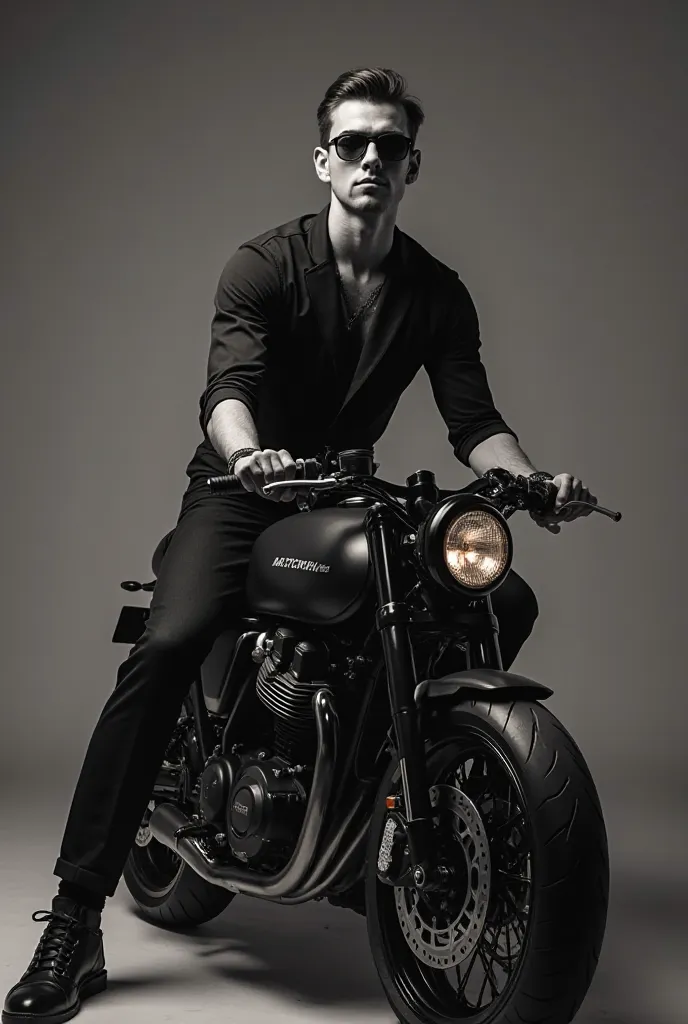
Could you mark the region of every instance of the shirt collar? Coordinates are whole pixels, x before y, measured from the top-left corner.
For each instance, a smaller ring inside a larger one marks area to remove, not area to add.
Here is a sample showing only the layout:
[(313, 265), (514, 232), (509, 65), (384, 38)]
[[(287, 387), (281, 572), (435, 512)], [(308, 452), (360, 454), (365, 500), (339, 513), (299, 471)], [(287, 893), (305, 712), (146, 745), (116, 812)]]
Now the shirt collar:
[[(328, 230), (328, 219), (330, 207), (329, 202), (321, 211), (314, 216), (308, 229), (308, 248), (315, 265), (330, 263), (334, 264), (334, 256)], [(405, 244), (405, 236), (395, 224), (392, 246), (381, 267), (387, 273), (401, 273), (406, 269), (407, 259), (407, 248)]]

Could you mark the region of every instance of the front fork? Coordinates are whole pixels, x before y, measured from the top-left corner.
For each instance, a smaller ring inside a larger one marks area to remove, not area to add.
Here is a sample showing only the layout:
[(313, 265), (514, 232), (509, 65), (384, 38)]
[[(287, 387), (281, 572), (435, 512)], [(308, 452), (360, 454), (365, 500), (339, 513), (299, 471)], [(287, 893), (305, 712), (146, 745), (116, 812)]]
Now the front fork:
[[(400, 827), (408, 854), (402, 858), (404, 866), (400, 876), (381, 879), (397, 885), (406, 884), (423, 890), (443, 886), (445, 871), (433, 858), (433, 817), (426, 768), (425, 741), (421, 726), (421, 718), (415, 700), (417, 680), (415, 661), (409, 627), (415, 620), (414, 609), (397, 596), (403, 593), (395, 516), (385, 506), (377, 505), (370, 509), (366, 518), (366, 528), (375, 576), (378, 602), (376, 625), (380, 634), (387, 674), (388, 692), (399, 762), (403, 803), (403, 815), (398, 807), (387, 806), (394, 812), (391, 816)], [(470, 658), (473, 668), (479, 664), (502, 667), (494, 617), (489, 596), (484, 601), (485, 609), (493, 620), (495, 631), (470, 648)], [(393, 859), (381, 852), (381, 861)]]

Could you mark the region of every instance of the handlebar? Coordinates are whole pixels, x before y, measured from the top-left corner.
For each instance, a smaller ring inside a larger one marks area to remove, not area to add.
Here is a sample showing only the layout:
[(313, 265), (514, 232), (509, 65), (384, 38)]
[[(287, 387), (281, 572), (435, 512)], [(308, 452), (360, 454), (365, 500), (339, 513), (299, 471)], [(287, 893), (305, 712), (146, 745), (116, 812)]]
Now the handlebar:
[[(353, 453), (329, 453), (323, 458), (308, 458), (303, 460), (302, 475), (292, 480), (276, 481), (265, 485), (263, 493), (286, 489), (312, 493), (336, 490), (353, 491), (392, 503), (399, 510), (398, 499), (409, 502), (417, 492), (417, 484), (402, 485), (378, 479), (373, 475), (377, 466), (372, 463), (372, 453), (366, 467), (359, 451), (353, 462), (345, 458)], [(507, 517), (517, 510), (525, 510), (541, 515), (554, 515), (574, 505), (584, 506), (617, 522), (621, 520), (622, 514), (593, 503), (578, 500), (567, 502), (556, 512), (553, 504), (558, 489), (549, 481), (535, 481), (525, 476), (515, 476), (505, 469), (494, 469), (462, 489), (441, 490), (435, 486), (433, 476), (424, 470), (414, 475), (416, 479), (426, 474), (433, 482), (425, 482), (432, 492), (431, 505), (459, 493), (473, 493), (485, 495)], [(208, 478), (207, 484), (212, 494), (224, 494), (244, 490), (241, 480), (234, 474)], [(360, 472), (365, 467), (369, 472)]]
[[(289, 487), (301, 490), (306, 490), (319, 485), (322, 481), (321, 475), (323, 468), (321, 460), (314, 458), (301, 459), (303, 475), (294, 480), (286, 481), (276, 481), (263, 487), (264, 493), (269, 493), (273, 489), (283, 489)], [(235, 473), (209, 478), (207, 484), (212, 494), (223, 494), (243, 491), (243, 485), (239, 477)], [(333, 480), (330, 484), (338, 482)]]

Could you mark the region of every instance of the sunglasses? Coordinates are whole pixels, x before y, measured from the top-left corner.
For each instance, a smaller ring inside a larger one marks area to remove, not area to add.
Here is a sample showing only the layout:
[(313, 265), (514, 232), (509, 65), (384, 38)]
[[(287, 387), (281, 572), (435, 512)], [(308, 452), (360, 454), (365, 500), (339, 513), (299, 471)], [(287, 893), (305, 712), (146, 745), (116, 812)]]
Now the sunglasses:
[(328, 147), (334, 145), (339, 158), (349, 162), (358, 161), (366, 152), (371, 141), (375, 143), (379, 157), (383, 161), (390, 161), (397, 162), (403, 160), (408, 154), (412, 144), (412, 139), (402, 134), (394, 132), (371, 135), (359, 132), (346, 132), (332, 139), (327, 143)]

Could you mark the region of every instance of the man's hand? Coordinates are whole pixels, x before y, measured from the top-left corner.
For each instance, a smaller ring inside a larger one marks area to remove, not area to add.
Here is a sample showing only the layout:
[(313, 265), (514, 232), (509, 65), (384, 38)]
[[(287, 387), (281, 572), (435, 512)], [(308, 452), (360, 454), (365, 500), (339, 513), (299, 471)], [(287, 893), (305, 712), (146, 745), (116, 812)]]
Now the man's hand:
[[(597, 505), (597, 498), (590, 493), (581, 480), (569, 474), (559, 474), (553, 477), (552, 483), (559, 489), (555, 501), (555, 512), (568, 501), (584, 501)], [(590, 515), (593, 509), (575, 505), (553, 515), (539, 516), (531, 512), (531, 517), (537, 524), (553, 533), (559, 533), (563, 522), (570, 522), (577, 518)]]
[(284, 449), (277, 451), (270, 449), (265, 449), (239, 459), (235, 465), (234, 471), (246, 491), (254, 491), (270, 501), (291, 501), (296, 497), (295, 488), (281, 488), (267, 494), (263, 493), (264, 486), (275, 481), (290, 480), (302, 475), (304, 463), (302, 459), (296, 460)]

